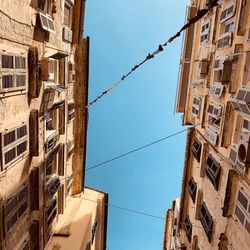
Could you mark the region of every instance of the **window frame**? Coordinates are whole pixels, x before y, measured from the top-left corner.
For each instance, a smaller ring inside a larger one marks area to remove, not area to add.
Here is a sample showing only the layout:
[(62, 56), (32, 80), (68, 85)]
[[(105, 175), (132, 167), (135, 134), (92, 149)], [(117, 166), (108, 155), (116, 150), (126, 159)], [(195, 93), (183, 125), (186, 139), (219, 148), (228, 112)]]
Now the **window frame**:
[[(200, 207), (200, 221), (202, 225), (207, 237), (209, 242), (211, 243), (212, 239), (212, 235), (213, 223), (214, 225), (213, 219), (204, 201), (203, 201)], [(205, 213), (203, 216), (202, 212), (202, 208), (205, 212)]]
[[(29, 152), (29, 129), (28, 122), (23, 122), (23, 123), (4, 131), (0, 133), (1, 141), (1, 167), (0, 171), (7, 171), (10, 166), (11, 166), (24, 156)], [(11, 142), (6, 145), (4, 145), (4, 136), (12, 132), (15, 131), (15, 140)], [(15, 157), (7, 163), (6, 162), (5, 154), (11, 150), (12, 150), (15, 149)], [(26, 134), (19, 138), (17, 138), (18, 134), (17, 130), (25, 126), (26, 128)], [(25, 150), (18, 155), (18, 146), (19, 146), (26, 141), (26, 150)]]
[[(226, 5), (225, 5), (220, 14), (220, 20), (219, 20), (221, 24), (226, 22), (227, 21), (231, 19), (235, 16), (236, 12), (236, 2), (233, 1), (231, 2)], [(227, 12), (224, 18), (221, 18), (222, 14), (224, 11), (228, 12), (228, 11), (233, 5), (233, 10), (229, 15)]]
[(188, 182), (187, 185), (188, 190), (190, 195), (193, 202), (194, 203), (195, 203), (197, 190), (197, 184), (194, 180), (193, 177), (191, 177)]
[[(219, 182), (220, 181), (221, 165), (215, 159), (211, 154), (209, 154), (206, 161), (205, 166), (205, 171), (206, 175), (210, 181), (213, 185), (216, 191), (217, 190), (218, 192)], [(208, 163), (209, 158), (212, 162), (212, 163), (210, 166)], [(216, 168), (215, 170), (213, 169)]]
[[(250, 234), (250, 230), (249, 232), (246, 227), (246, 223), (248, 223), (250, 226), (250, 199), (249, 195), (245, 192), (243, 188), (241, 187), (242, 188), (238, 188), (238, 190), (235, 202), (234, 215), (236, 217), (236, 221), (244, 228), (244, 230)], [(245, 209), (243, 205), (239, 200), (239, 193), (247, 200), (247, 204)], [(236, 209), (238, 209), (240, 213), (244, 216), (242, 222), (241, 220), (236, 213)]]
[[(201, 27), (200, 42), (202, 44), (203, 44), (209, 41), (211, 21), (210, 19), (206, 20), (205, 20), (202, 25)], [(208, 37), (203, 40), (203, 37), (206, 36)], [(206, 28), (203, 31), (203, 27), (204, 27)], [(206, 27), (204, 26), (207, 26), (208, 24), (208, 27)]]
[[(195, 139), (192, 145), (192, 153), (194, 157), (195, 157), (198, 162), (200, 162), (201, 153), (202, 149), (202, 143), (198, 140), (200, 139), (196, 138)], [(196, 149), (194, 145), (195, 145), (195, 143), (199, 145), (198, 149)]]
[(189, 243), (191, 243), (192, 237), (192, 224), (188, 215), (187, 215), (184, 221), (184, 224), (186, 235), (188, 239)]
[[(28, 60), (27, 53), (20, 53), (4, 52), (2, 49), (0, 52), (0, 94), (1, 94), (18, 91), (25, 91), (27, 90), (28, 82)], [(7, 87), (3, 88), (3, 76), (13, 76), (13, 86), (11, 87)], [(4, 68), (2, 67), (3, 63), (3, 56), (10, 56), (14, 59), (12, 59), (13, 67)], [(17, 69), (17, 63), (16, 58), (22, 58), (25, 60), (24, 63), (24, 67), (18, 67)], [(19, 76), (25, 76), (25, 78), (24, 85), (18, 86), (17, 85), (18, 82), (17, 77)]]
[[(193, 99), (192, 108), (191, 106), (191, 111), (193, 116), (198, 117), (200, 116), (201, 105), (202, 99), (200, 96), (194, 96)], [(195, 110), (197, 112), (192, 112)], [(197, 101), (198, 103), (198, 104), (196, 103)]]
[[(26, 182), (17, 190), (16, 194), (11, 196), (6, 202), (3, 209), (4, 225), (4, 232), (5, 236), (10, 233), (20, 220), (22, 218), (25, 216), (29, 207), (29, 188)], [(16, 202), (13, 203), (16, 203), (9, 208), (11, 209), (8, 215), (6, 215), (6, 209), (9, 204), (15, 200), (16, 198)], [(17, 217), (15, 222), (9, 229), (8, 226), (8, 222), (10, 222), (13, 217), (16, 214)], [(25, 189), (26, 189), (25, 196), (21, 197), (22, 198), (20, 202), (19, 198), (20, 200), (20, 196)], [(25, 203), (26, 205), (26, 209), (20, 212), (20, 210)]]

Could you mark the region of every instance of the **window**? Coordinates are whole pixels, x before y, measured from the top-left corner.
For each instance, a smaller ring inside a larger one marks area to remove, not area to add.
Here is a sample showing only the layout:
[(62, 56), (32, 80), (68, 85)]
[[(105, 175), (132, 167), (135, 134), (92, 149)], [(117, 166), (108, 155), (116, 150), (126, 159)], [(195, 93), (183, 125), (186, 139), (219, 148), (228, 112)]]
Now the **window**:
[(205, 171), (207, 176), (215, 188), (217, 191), (218, 189), (219, 181), (220, 177), (221, 167), (219, 163), (211, 156), (213, 155), (209, 155), (206, 162), (205, 167)]
[(55, 197), (50, 204), (46, 209), (46, 225), (48, 229), (51, 225), (57, 214), (57, 200)]
[(192, 236), (192, 224), (189, 218), (189, 217), (188, 215), (185, 219), (184, 224), (185, 222), (185, 229), (187, 237), (189, 242), (191, 242)]
[(16, 91), (25, 90), (27, 87), (27, 57), (22, 54), (19, 55), (13, 54), (0, 53), (0, 93), (3, 92)]
[(61, 145), (59, 144), (50, 154), (46, 160), (46, 165), (45, 163), (46, 170), (45, 172), (46, 176), (46, 180), (49, 180), (53, 174), (55, 174), (57, 171), (57, 161), (58, 163), (57, 159), (58, 153), (59, 153), (61, 149)]
[[(64, 102), (62, 99), (61, 101), (55, 102), (50, 108), (47, 112), (45, 116), (46, 122), (46, 152), (55, 146), (59, 138), (59, 129), (62, 133), (63, 131), (64, 124), (62, 121), (63, 121), (61, 118), (61, 123), (60, 124), (59, 117), (59, 113), (64, 104)], [(59, 127), (61, 124), (61, 128)]]
[(203, 227), (207, 236), (209, 242), (211, 243), (212, 237), (213, 221), (213, 219), (208, 210), (205, 203), (203, 201), (202, 204), (200, 208), (200, 220)]
[(236, 6), (234, 2), (233, 4), (231, 4), (224, 8), (221, 13), (220, 19), (220, 23), (224, 23), (225, 22), (231, 18), (235, 15), (235, 12)]
[(92, 244), (93, 244), (95, 236), (97, 230), (97, 226), (98, 226), (97, 220), (95, 220), (94, 224), (92, 226)]
[(220, 118), (222, 112), (222, 108), (221, 106), (210, 103), (208, 106), (208, 107), (207, 111), (210, 116), (215, 118), (217, 118), (215, 119)]
[(199, 97), (195, 96), (193, 99), (192, 109), (192, 113), (193, 115), (198, 117), (200, 113), (201, 101), (201, 97)]
[(17, 194), (9, 199), (4, 207), (4, 224), (5, 234), (7, 234), (14, 226), (18, 221), (24, 214), (26, 211), (28, 207), (28, 189), (27, 185), (24, 185), (17, 193)]
[(44, 12), (50, 15), (52, 15), (53, 3), (56, 1), (54, 0), (38, 0), (38, 8), (42, 10)]
[(230, 32), (226, 32), (228, 33), (225, 33), (219, 37), (219, 39), (217, 41), (217, 49), (220, 49), (225, 48), (231, 46), (232, 42), (232, 33)]
[(72, 42), (72, 37), (73, 33), (71, 29), (72, 27), (72, 21), (73, 11), (72, 4), (74, 4), (75, 3), (70, 3), (67, 1), (66, 0), (64, 7), (64, 24), (65, 26), (63, 28), (63, 40), (68, 42)]
[(250, 99), (250, 88), (247, 86), (242, 86), (239, 90), (236, 96), (236, 98), (231, 98), (230, 101), (233, 107), (237, 110), (248, 115), (250, 115), (250, 105), (249, 107)]
[(72, 13), (71, 6), (70, 6), (67, 4), (65, 4), (64, 9), (64, 23), (66, 26), (71, 27), (71, 20), (72, 16), (71, 18)]
[(201, 36), (200, 41), (201, 43), (206, 42), (209, 40), (209, 36), (210, 24), (210, 20), (207, 21), (203, 23), (205, 24), (202, 25), (201, 32)]
[(250, 132), (250, 121), (246, 119), (243, 119), (243, 125), (242, 123), (243, 132), (245, 129), (246, 132)]
[(250, 233), (250, 199), (248, 195), (243, 191), (243, 188), (238, 190), (238, 194), (235, 207), (235, 214), (238, 219), (238, 222), (245, 228), (249, 235)]
[(194, 181), (193, 177), (191, 177), (188, 182), (187, 185), (189, 192), (193, 202), (195, 203), (196, 196), (197, 186), (196, 182)]
[(192, 146), (192, 151), (193, 155), (197, 160), (199, 163), (200, 159), (202, 145), (201, 142), (197, 139), (196, 138)]
[(46, 187), (49, 197), (52, 198), (53, 198), (53, 197), (57, 192), (57, 191), (60, 186), (60, 181), (58, 176), (54, 175), (54, 177), (50, 179), (48, 183), (47, 182)]
[(23, 123), (22, 125), (12, 129), (5, 131), (7, 132), (2, 132), (1, 136), (2, 142), (1, 149), (2, 147), (2, 170), (4, 170), (26, 154), (28, 151), (28, 128), (26, 123)]
[(75, 117), (75, 103), (74, 102), (70, 102), (69, 104), (68, 102), (68, 122), (74, 119)]

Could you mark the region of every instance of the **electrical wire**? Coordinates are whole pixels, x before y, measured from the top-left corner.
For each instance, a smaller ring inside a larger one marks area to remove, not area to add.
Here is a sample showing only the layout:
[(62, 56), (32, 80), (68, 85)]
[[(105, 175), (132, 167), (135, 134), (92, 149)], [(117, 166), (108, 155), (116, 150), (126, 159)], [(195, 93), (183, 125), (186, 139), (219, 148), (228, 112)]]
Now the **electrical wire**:
[[(168, 139), (176, 136), (182, 133), (187, 131), (190, 128), (195, 128), (201, 125), (202, 125), (202, 122), (184, 129), (177, 132), (169, 135), (157, 140), (134, 149), (122, 154), (105, 161), (99, 163), (88, 168), (86, 168), (86, 172), (87, 171), (98, 168), (99, 167), (108, 163), (124, 157), (131, 154), (158, 143)], [(204, 123), (206, 123), (213, 120), (214, 119), (213, 117), (208, 119), (204, 122)], [(221, 117), (226, 114), (226, 111), (219, 116)], [(228, 112), (230, 111), (229, 109)], [(225, 158), (224, 155), (223, 157)]]
[(164, 47), (173, 42), (176, 38), (180, 36), (182, 32), (189, 28), (189, 27), (197, 22), (203, 17), (211, 10), (215, 7), (219, 5), (217, 0), (210, 0), (206, 8), (202, 9), (198, 11), (197, 15), (189, 19), (188, 22), (184, 25), (182, 27), (176, 34), (172, 36), (164, 43), (159, 45), (157, 49), (152, 53), (149, 53), (144, 60), (132, 67), (132, 68), (128, 73), (124, 75), (117, 81), (93, 100), (90, 103), (89, 101), (88, 105), (84, 108), (87, 109), (96, 102), (109, 92), (111, 91), (120, 84), (129, 76), (146, 62), (164, 50)]

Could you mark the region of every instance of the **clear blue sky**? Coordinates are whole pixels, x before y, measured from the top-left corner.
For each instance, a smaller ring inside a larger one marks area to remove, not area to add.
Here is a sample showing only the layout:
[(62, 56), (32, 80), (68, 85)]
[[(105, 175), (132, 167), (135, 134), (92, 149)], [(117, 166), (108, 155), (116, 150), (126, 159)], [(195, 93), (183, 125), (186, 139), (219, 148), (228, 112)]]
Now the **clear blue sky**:
[[(131, 76), (123, 83), (89, 109), (87, 160), (87, 168), (98, 163), (183, 129), (180, 115), (174, 115), (174, 106), (182, 37), (178, 39), (155, 58), (148, 62)], [(90, 66), (89, 99), (93, 99), (130, 69), (172, 35), (183, 25), (187, 0), (172, 1), (168, 0), (129, 0), (125, 1), (117, 0), (110, 1), (87, 0), (85, 24), (85, 36), (90, 36)], [(109, 193), (109, 203), (165, 217), (165, 211), (171, 207), (172, 200), (180, 195), (186, 132), (173, 138), (102, 166), (102, 167), (86, 172), (86, 184)], [(158, 250), (162, 249), (164, 226), (164, 221), (118, 210), (114, 208), (109, 208), (108, 235), (108, 250)]]

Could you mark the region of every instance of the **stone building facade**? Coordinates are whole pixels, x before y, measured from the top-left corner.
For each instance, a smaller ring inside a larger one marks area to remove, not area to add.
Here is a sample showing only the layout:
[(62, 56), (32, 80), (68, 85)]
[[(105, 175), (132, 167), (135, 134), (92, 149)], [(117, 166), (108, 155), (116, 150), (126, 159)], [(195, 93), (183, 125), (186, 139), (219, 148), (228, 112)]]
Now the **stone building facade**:
[[(70, 207), (73, 200), (73, 195), (84, 196), (84, 175), (86, 148), (88, 114), (86, 108), (88, 96), (89, 38), (83, 38), (85, 0), (27, 0), (17, 1), (1, 0), (0, 5), (0, 249), (4, 250), (45, 249), (55, 232), (60, 220)], [(85, 241), (81, 249), (105, 249), (103, 244), (97, 247)], [(106, 195), (99, 193), (105, 197), (99, 202), (104, 211), (107, 200)], [(92, 221), (87, 222), (94, 225), (96, 220), (93, 215)], [(100, 232), (105, 233), (100, 225)], [(108, 216), (103, 211), (102, 216)], [(83, 234), (77, 236), (83, 238)]]
[[(188, 131), (178, 222), (178, 228), (175, 235), (180, 243), (166, 249), (191, 249), (195, 250), (202, 249), (250, 249), (250, 243), (250, 149), (249, 141), (250, 131), (250, 13), (250, 2), (246, 0), (219, 0), (219, 5), (185, 32), (184, 43), (180, 63), (180, 72), (176, 111), (183, 113), (183, 125), (193, 125)], [(192, 0), (187, 9), (187, 18), (195, 16), (200, 9), (204, 8), (209, 1), (201, 0)], [(172, 222), (167, 218), (167, 225)]]

